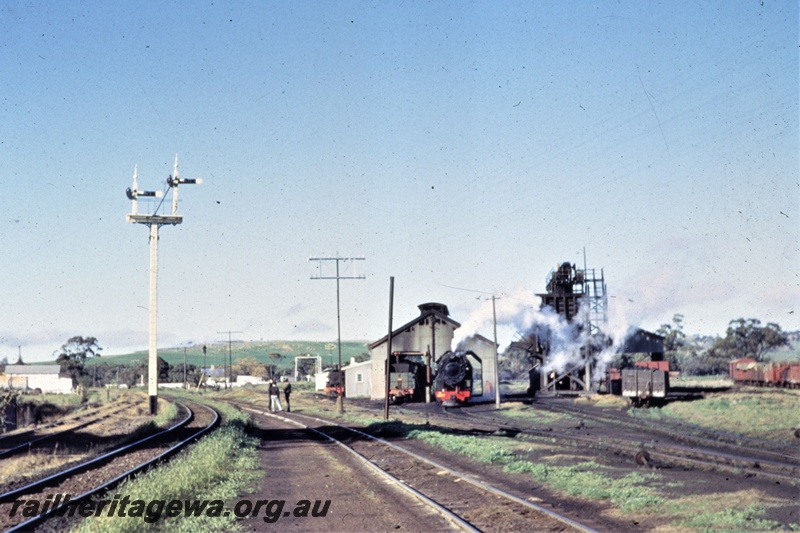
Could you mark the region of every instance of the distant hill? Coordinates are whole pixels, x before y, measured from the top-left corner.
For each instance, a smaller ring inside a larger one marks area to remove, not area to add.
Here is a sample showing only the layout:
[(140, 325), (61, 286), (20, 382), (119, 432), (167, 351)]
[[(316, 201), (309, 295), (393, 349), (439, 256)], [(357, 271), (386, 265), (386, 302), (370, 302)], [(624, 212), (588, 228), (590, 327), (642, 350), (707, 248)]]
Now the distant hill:
[[(235, 341), (230, 344), (230, 355), (234, 365), (239, 358), (252, 358), (270, 364), (277, 364), (282, 367), (292, 365), (295, 357), (301, 355), (318, 355), (322, 357), (323, 367), (327, 367), (338, 361), (337, 342), (295, 341)], [(121, 364), (135, 364), (148, 357), (148, 351), (139, 351), (129, 354), (99, 357), (87, 361), (87, 365), (98, 363)], [(223, 366), (227, 361), (229, 354), (229, 343), (207, 344), (206, 366)], [(348, 364), (351, 357), (361, 356), (368, 359), (369, 353), (366, 341), (342, 341), (342, 365)], [(182, 364), (184, 360), (184, 347), (158, 349), (158, 355), (172, 365)], [(205, 363), (201, 344), (185, 347), (187, 364), (201, 366)]]

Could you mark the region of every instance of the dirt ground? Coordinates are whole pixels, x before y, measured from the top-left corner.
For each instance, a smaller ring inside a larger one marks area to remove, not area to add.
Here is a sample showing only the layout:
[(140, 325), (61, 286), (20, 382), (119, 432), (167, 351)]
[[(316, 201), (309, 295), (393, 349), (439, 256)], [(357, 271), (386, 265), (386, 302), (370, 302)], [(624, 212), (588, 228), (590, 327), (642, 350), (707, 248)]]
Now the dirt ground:
[[(297, 427), (275, 419), (251, 413), (256, 423), (255, 435), (261, 438), (260, 453), (263, 478), (257, 489), (250, 493), (240, 495), (239, 501), (284, 500), (285, 504), (278, 513), (279, 505), (264, 505), (262, 512), (241, 521), (242, 528), (252, 531), (356, 532), (361, 531), (454, 531), (453, 527), (418, 502), (361, 465), (349, 454), (333, 443)], [(314, 516), (297, 517), (293, 514), (296, 504), (303, 500), (310, 500), (312, 511), (316, 500), (321, 501), (318, 510), (324, 509), (324, 502), (329, 499), (330, 503), (326, 516)], [(278, 518), (274, 523), (264, 519)]]
[[(697, 500), (720, 512), (752, 505), (764, 509), (763, 519), (773, 520), (787, 527), (800, 523), (800, 489), (795, 485), (741, 473), (706, 470), (661, 464), (654, 462), (647, 466), (638, 466), (633, 458), (610, 451), (539, 441), (525, 458), (533, 462), (567, 466), (586, 461), (593, 461), (607, 467), (618, 476), (634, 472), (647, 476), (652, 473), (655, 479), (646, 481), (645, 485), (652, 485), (667, 502), (661, 510), (642, 510), (631, 513), (623, 513), (608, 502), (569, 496), (534, 481), (530, 475), (506, 473), (500, 465), (482, 465), (463, 457), (454, 457), (422, 442), (404, 439), (401, 443), (404, 447), (415, 449), (465, 472), (472, 472), (490, 482), (504, 483), (528, 496), (537, 503), (550, 501), (555, 511), (602, 531), (688, 531), (692, 529), (675, 527), (677, 514), (672, 507), (683, 508)], [(382, 405), (364, 400), (347, 400), (347, 415), (382, 416)], [(606, 438), (618, 437), (619, 429), (587, 421), (580, 432), (601, 441)], [(656, 446), (666, 438), (662, 435), (648, 435), (643, 433), (640, 437)], [(315, 399), (308, 407), (331, 409), (333, 404), (328, 400)], [(434, 404), (412, 406), (414, 410), (440, 409)], [(391, 417), (396, 417), (400, 411), (393, 407)], [(296, 402), (296, 407), (302, 409), (306, 401)]]
[[(532, 462), (546, 462), (553, 465), (568, 466), (587, 461), (593, 461), (608, 467), (619, 475), (631, 472), (654, 475), (659, 479), (645, 483), (654, 486), (666, 500), (680, 506), (700, 498), (711, 503), (719, 511), (729, 508), (740, 508), (750, 505), (765, 508), (764, 519), (777, 521), (786, 528), (800, 523), (800, 489), (797, 485), (743, 473), (709, 470), (664, 464), (654, 461), (648, 466), (637, 465), (633, 457), (607, 450), (567, 446), (556, 442), (548, 446), (545, 438), (531, 452), (519, 454)], [(674, 517), (662, 512), (649, 512), (623, 513), (609, 505), (567, 496), (531, 482), (531, 492), (548, 501), (558, 502), (559, 512), (579, 520), (591, 509), (591, 515), (627, 522), (626, 531), (675, 531)], [(567, 418), (553, 425), (560, 428), (582, 426), (578, 434), (589, 436), (598, 443), (620, 437), (621, 429), (591, 421), (584, 422), (578, 418)], [(638, 437), (658, 450), (659, 444), (675, 444), (668, 436), (643, 432)], [(416, 410), (438, 410), (435, 404), (412, 406)], [(494, 412), (493, 405), (469, 407), (477, 411)], [(612, 527), (597, 527), (603, 531), (617, 531)], [(518, 425), (524, 426), (527, 422), (519, 420)]]

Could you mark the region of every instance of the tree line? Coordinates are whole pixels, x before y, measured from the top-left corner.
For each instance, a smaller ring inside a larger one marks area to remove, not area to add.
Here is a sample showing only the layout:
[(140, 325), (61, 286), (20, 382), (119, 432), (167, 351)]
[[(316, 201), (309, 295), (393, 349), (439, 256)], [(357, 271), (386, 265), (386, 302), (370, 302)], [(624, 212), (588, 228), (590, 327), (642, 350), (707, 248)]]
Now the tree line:
[[(103, 362), (99, 360), (101, 348), (96, 337), (73, 336), (59, 350), (56, 362), (60, 365), (62, 374), (71, 378), (74, 386), (91, 387), (104, 387), (108, 385), (124, 385), (132, 387), (146, 380), (148, 373), (148, 361), (146, 357), (132, 364)], [(276, 378), (288, 372), (278, 364), (283, 356), (279, 353), (269, 354), (271, 363), (264, 363), (252, 357), (240, 358), (228, 369), (234, 382), (239, 375), (249, 375), (262, 378)], [(159, 382), (181, 383), (185, 380), (191, 386), (195, 386), (199, 383), (202, 371), (199, 365), (179, 363), (173, 364), (158, 356), (157, 365)], [(300, 367), (300, 372), (306, 371), (306, 367)], [(91, 359), (93, 364), (86, 365)]]
[(770, 322), (763, 326), (759, 319), (749, 318), (740, 318), (730, 321), (724, 337), (718, 337), (712, 340), (708, 347), (688, 339), (683, 330), (684, 315), (674, 314), (671, 324), (664, 324), (655, 332), (664, 337), (665, 358), (670, 362), (670, 367), (689, 375), (706, 375), (727, 374), (730, 360), (742, 358), (751, 358), (759, 362), (767, 361), (769, 353), (779, 348), (789, 345), (789, 337), (778, 324)]
[[(768, 323), (764, 325), (756, 318), (740, 318), (730, 321), (724, 336), (687, 336), (684, 331), (684, 315), (675, 313), (671, 322), (660, 326), (656, 333), (664, 338), (664, 356), (670, 363), (670, 369), (692, 376), (728, 374), (730, 360), (742, 358), (751, 358), (759, 362), (769, 360), (769, 354), (779, 348), (789, 345), (789, 336), (777, 323)], [(499, 362), (501, 374), (507, 378), (518, 379), (525, 379), (533, 364), (528, 353), (522, 350), (511, 348), (501, 355)], [(621, 353), (615, 357), (610, 366), (624, 368), (631, 367), (638, 358), (644, 355)]]
[[(656, 333), (664, 337), (665, 358), (670, 362), (670, 367), (687, 375), (715, 375), (728, 373), (728, 363), (734, 359), (749, 357), (757, 361), (767, 361), (769, 353), (779, 348), (789, 345), (789, 336), (775, 323), (762, 324), (757, 318), (740, 318), (730, 321), (724, 337), (687, 337), (684, 331), (684, 316), (676, 313), (670, 323), (661, 325)], [(102, 350), (96, 337), (75, 336), (69, 339), (60, 349), (56, 361), (61, 367), (61, 373), (72, 378), (74, 386), (88, 387), (124, 384), (131, 387), (146, 379), (148, 368), (147, 358), (131, 364), (101, 362), (96, 360), (87, 368), (86, 362), (91, 359), (98, 358)], [(230, 370), (234, 381), (238, 375), (249, 375), (262, 378), (276, 378), (292, 373), (279, 353), (270, 353), (268, 364), (251, 357), (239, 358)], [(510, 377), (526, 377), (531, 364), (525, 353), (507, 352), (501, 355), (500, 366), (504, 374)], [(172, 364), (158, 357), (158, 378), (160, 382), (184, 382), (184, 363)], [(201, 375), (201, 368), (193, 364), (187, 364), (185, 370), (185, 380), (192, 385), (197, 385)], [(297, 367), (301, 377), (314, 374), (314, 361), (301, 359)], [(630, 366), (632, 362), (630, 355), (621, 353), (613, 364), (621, 367)], [(357, 360), (365, 358), (360, 355)]]

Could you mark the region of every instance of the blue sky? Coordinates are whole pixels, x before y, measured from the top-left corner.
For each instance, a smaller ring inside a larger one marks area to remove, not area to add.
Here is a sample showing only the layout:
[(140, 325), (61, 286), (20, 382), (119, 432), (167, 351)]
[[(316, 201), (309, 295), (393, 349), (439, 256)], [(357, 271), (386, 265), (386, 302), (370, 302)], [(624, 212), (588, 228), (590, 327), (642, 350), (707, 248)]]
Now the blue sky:
[(569, 261), (604, 269), (614, 319), (652, 329), (682, 312), (688, 333), (723, 334), (729, 320), (741, 317), (777, 322), (786, 330), (800, 329), (800, 192), (798, 154), (798, 15), (796, 2), (404, 2), (2, 2), (0, 14), (0, 230), (4, 252), (0, 267), (0, 356), (46, 359), (72, 335), (94, 335), (109, 354), (147, 348), (148, 230), (124, 221), (131, 204), (123, 194), (138, 163), (140, 188), (161, 189), (178, 153), (182, 177), (203, 177), (204, 184), (180, 189), (181, 226), (161, 229), (159, 267), (159, 346), (223, 340), (218, 331), (235, 330), (239, 339), (336, 339), (336, 283), (310, 279), (316, 272), (309, 256), (364, 256), (355, 266), (367, 279), (341, 281), (342, 337), (372, 341), (386, 334), (389, 276), (395, 276), (395, 324), (413, 319), (421, 302), (446, 302), (454, 319), (488, 336), (486, 294), (500, 295), (501, 342), (513, 335), (516, 313), (537, 303), (549, 271), (560, 262)]

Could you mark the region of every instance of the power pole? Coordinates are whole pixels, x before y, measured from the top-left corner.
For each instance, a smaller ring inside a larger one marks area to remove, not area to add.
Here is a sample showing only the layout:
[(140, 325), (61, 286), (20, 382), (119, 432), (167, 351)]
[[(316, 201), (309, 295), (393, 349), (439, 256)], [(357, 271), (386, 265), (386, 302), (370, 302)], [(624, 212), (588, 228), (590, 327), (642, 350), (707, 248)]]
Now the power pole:
[[(344, 390), (341, 354), (341, 334), (340, 311), (340, 280), (345, 279), (365, 279), (365, 275), (341, 276), (339, 265), (340, 261), (364, 261), (365, 257), (340, 257), (315, 257), (309, 258), (309, 261), (319, 261), (319, 275), (310, 277), (312, 280), (317, 279), (335, 279), (337, 291), (337, 335), (339, 376), (337, 386), (337, 412), (341, 414), (344, 410), (343, 402)], [(322, 267), (323, 261), (335, 261), (336, 265), (336, 276), (322, 276)]]
[(498, 342), (497, 339), (497, 328), (496, 309), (495, 302), (498, 298), (492, 294), (493, 321), (494, 331), (494, 343), (495, 347), (494, 366), (495, 381), (494, 385), (495, 391), (495, 398), (496, 408), (499, 409), (501, 404), (499, 382)]
[(225, 331), (217, 332), (217, 334), (223, 334), (227, 333), (228, 336), (229, 352), (228, 364), (226, 370), (226, 377), (227, 381), (226, 386), (226, 390), (230, 385), (232, 388), (232, 336), (231, 338), (232, 333), (243, 333), (243, 331), (233, 331), (229, 330)]
[(393, 301), (394, 295), (394, 276), (390, 276), (389, 303), (388, 333), (387, 338), (387, 353), (385, 373), (385, 379), (386, 383), (385, 390), (384, 420), (388, 422), (389, 415), (389, 411), (390, 371), (391, 364), (392, 344)]
[(132, 202), (132, 212), (125, 217), (128, 222), (150, 226), (150, 258), (149, 279), (150, 283), (149, 306), (149, 337), (148, 382), (149, 406), (151, 415), (155, 415), (157, 411), (158, 388), (157, 339), (157, 283), (158, 261), (158, 232), (161, 225), (177, 225), (182, 223), (182, 216), (177, 215), (178, 195), (178, 185), (183, 184), (202, 184), (202, 179), (182, 179), (178, 177), (178, 158), (176, 154), (173, 174), (167, 178), (167, 186), (172, 193), (172, 211), (170, 215), (159, 215), (158, 211), (163, 203), (163, 200), (156, 206), (152, 214), (138, 214), (138, 197), (162, 198), (164, 194), (160, 191), (138, 191), (138, 167), (135, 166), (133, 177), (133, 187), (126, 190), (126, 195)]

